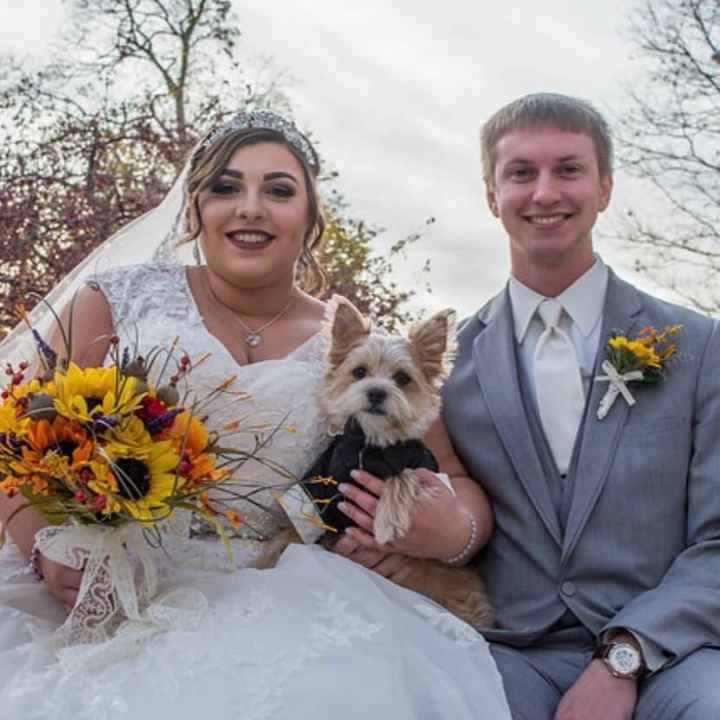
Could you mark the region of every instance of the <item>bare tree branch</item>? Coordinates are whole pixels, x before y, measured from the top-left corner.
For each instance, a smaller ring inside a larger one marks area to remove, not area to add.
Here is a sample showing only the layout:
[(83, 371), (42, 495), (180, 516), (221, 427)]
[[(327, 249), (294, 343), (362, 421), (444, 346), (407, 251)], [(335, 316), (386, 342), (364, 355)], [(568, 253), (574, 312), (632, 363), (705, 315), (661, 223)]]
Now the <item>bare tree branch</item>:
[(720, 312), (720, 294), (712, 287), (720, 272), (720, 67), (714, 58), (720, 44), (720, 4), (715, 0), (646, 0), (631, 16), (631, 34), (648, 65), (643, 85), (629, 92), (630, 102), (617, 124), (622, 169), (655, 188), (661, 209), (651, 220), (644, 220), (633, 210), (626, 217), (619, 235), (624, 242), (652, 249), (652, 253), (645, 253), (639, 268), (705, 311)]

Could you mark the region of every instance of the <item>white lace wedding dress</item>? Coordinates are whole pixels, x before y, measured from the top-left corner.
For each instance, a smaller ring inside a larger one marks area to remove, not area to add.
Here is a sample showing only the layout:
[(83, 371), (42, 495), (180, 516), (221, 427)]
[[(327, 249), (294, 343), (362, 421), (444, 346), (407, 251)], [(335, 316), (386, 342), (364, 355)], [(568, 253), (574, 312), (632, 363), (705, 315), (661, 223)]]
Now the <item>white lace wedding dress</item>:
[[(424, 597), (399, 587), (353, 563), (313, 545), (290, 546), (273, 570), (249, 568), (268, 546), (249, 530), (233, 542), (234, 571), (229, 573), (227, 555), (221, 543), (209, 536), (170, 534), (156, 558), (162, 569), (162, 591), (184, 588), (202, 592), (208, 606), (191, 601), (174, 628), (150, 622), (129, 627), (105, 644), (52, 651), (52, 632), (63, 619), (63, 611), (42, 584), (30, 577), (17, 550), (10, 543), (0, 553), (0, 719), (146, 720), (251, 719), (364, 720), (368, 718), (500, 720), (510, 718), (499, 675), (484, 640), (476, 632)], [(272, 423), (283, 420), (296, 431), (277, 433), (267, 453), (287, 469), (299, 474), (326, 443), (325, 429), (312, 397), (321, 373), (321, 336), (315, 336), (285, 358), (239, 367), (219, 341), (206, 330), (188, 288), (184, 267), (144, 265), (103, 275), (98, 280), (110, 302), (123, 343), (169, 344), (176, 335), (191, 358), (210, 351), (212, 357), (192, 373), (191, 380), (200, 393), (237, 374), (237, 387), (253, 395), (241, 408)], [(284, 521), (244, 506), (238, 511), (267, 538), (276, 533)], [(260, 464), (242, 470), (270, 484), (278, 478)], [(238, 412), (238, 405), (213, 410), (211, 422), (220, 424)], [(180, 590), (179, 599), (197, 597), (187, 590)]]

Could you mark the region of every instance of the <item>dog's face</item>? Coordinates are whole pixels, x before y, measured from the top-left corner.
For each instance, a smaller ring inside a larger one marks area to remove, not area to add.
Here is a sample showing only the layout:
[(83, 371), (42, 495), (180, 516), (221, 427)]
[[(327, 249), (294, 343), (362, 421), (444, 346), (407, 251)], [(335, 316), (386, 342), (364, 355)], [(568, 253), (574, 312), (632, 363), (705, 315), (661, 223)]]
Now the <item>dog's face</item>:
[(387, 446), (399, 441), (421, 437), (438, 414), (440, 406), (440, 387), (449, 370), (455, 346), (455, 317), (453, 311), (446, 310), (413, 327), (407, 338), (387, 335), (373, 331), (370, 323), (344, 298), (336, 296), (330, 301), (325, 328), (328, 339), (325, 382), (322, 392), (322, 403), (330, 419), (331, 431), (340, 432), (350, 417), (354, 417), (362, 428), (369, 442), (379, 446)]

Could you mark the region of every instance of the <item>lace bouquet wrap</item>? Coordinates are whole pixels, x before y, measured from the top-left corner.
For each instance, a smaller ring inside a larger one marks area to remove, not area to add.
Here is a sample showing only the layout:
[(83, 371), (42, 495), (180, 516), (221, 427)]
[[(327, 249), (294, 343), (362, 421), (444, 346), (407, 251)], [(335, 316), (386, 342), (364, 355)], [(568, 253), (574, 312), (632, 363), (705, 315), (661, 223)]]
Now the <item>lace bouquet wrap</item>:
[[(103, 367), (82, 368), (61, 359), (35, 331), (41, 375), (26, 381), (29, 362), (4, 367), (8, 380), (0, 399), (0, 490), (9, 496), (21, 495), (27, 500), (14, 514), (32, 506), (51, 523), (36, 535), (36, 549), (48, 558), (84, 572), (77, 602), (55, 637), (62, 646), (106, 640), (125, 621), (147, 621), (152, 615), (170, 617), (178, 605), (163, 599), (153, 602), (159, 584), (151, 549), (160, 545), (171, 516), (197, 514), (218, 531), (230, 553), (227, 530), (243, 522), (225, 498), (238, 499), (232, 488), (232, 473), (248, 456), (232, 459), (220, 446), (222, 432), (209, 432), (200, 416), (215, 395), (227, 402), (248, 396), (232, 390), (232, 377), (201, 399), (180, 393), (195, 363), (172, 348), (154, 348), (145, 359), (120, 350), (118, 338), (110, 338), (110, 363)], [(202, 607), (202, 595), (188, 591), (182, 606)], [(228, 435), (238, 431), (238, 427), (227, 427)], [(157, 382), (149, 383), (150, 372)]]

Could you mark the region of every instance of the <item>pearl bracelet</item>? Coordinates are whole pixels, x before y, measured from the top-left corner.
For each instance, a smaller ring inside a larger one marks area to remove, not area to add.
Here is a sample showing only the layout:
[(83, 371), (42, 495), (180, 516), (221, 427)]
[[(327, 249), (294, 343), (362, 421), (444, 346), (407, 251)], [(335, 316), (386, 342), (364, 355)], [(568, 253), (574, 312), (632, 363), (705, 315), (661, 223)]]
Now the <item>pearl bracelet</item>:
[(443, 562), (449, 565), (453, 565), (461, 562), (467, 559), (471, 553), (477, 540), (478, 535), (477, 524), (473, 515), (469, 511), (467, 514), (470, 521), (470, 536), (466, 544), (461, 551), (454, 555), (445, 559)]

